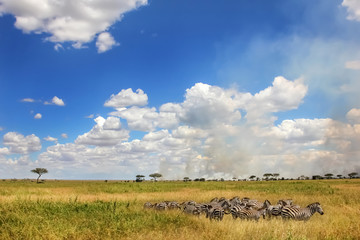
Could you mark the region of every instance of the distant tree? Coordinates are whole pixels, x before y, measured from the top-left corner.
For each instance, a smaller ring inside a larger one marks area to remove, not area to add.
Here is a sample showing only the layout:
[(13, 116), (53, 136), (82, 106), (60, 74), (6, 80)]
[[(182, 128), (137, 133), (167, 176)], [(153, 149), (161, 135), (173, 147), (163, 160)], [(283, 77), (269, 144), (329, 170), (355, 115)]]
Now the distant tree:
[(184, 182), (190, 181), (190, 178), (188, 177), (184, 177)]
[(48, 170), (45, 168), (37, 168), (33, 169), (30, 171), (39, 175), (37, 179), (37, 183), (39, 183), (39, 180), (42, 175), (48, 173)]
[(149, 177), (153, 178), (156, 183), (157, 179), (158, 178), (162, 177), (162, 174), (158, 173), (152, 173), (154, 174), (150, 174)]
[(266, 173), (263, 175), (265, 178), (265, 180), (269, 180), (269, 176), (270, 177), (274, 175), (270, 173)]
[(322, 176), (318, 175), (316, 175), (312, 176), (312, 178), (313, 180), (322, 179)]
[(143, 175), (136, 175), (136, 182), (141, 182), (145, 180), (144, 178), (146, 177)]
[(251, 175), (249, 178), (251, 180), (253, 180), (257, 177), (255, 175)]
[(339, 174), (337, 176), (339, 179), (343, 177), (341, 176), (343, 175)]
[(273, 177), (277, 180), (280, 175), (279, 173), (275, 173), (274, 172)]
[(324, 175), (327, 179), (332, 179), (333, 175), (332, 173), (328, 173)]
[(357, 175), (359, 174), (356, 172), (351, 172), (353, 173), (349, 173), (348, 176), (351, 178), (353, 178)]
[(235, 181), (237, 180), (237, 177), (234, 177), (232, 178), (234, 182)]

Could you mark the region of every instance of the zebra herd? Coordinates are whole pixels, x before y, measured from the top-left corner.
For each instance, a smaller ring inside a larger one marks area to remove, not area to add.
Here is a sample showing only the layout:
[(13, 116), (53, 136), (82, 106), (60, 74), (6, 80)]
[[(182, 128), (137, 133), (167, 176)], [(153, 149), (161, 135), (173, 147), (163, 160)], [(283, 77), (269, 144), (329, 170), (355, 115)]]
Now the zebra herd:
[(308, 205), (307, 207), (303, 208), (298, 205), (295, 205), (291, 199), (279, 200), (276, 205), (272, 205), (267, 199), (263, 203), (257, 200), (246, 197), (242, 198), (236, 197), (229, 199), (223, 198), (215, 198), (206, 203), (197, 203), (194, 201), (186, 201), (182, 203), (179, 203), (175, 201), (165, 201), (153, 204), (149, 202), (144, 203), (144, 209), (152, 209), (161, 211), (178, 209), (187, 214), (199, 216), (203, 214), (204, 215), (211, 220), (216, 220), (221, 221), (225, 215), (229, 214), (234, 219), (253, 220), (258, 221), (261, 217), (269, 219), (279, 217), (283, 219), (290, 219), (308, 221), (313, 214), (317, 212), (322, 215), (324, 214), (322, 209), (320, 203), (316, 202)]

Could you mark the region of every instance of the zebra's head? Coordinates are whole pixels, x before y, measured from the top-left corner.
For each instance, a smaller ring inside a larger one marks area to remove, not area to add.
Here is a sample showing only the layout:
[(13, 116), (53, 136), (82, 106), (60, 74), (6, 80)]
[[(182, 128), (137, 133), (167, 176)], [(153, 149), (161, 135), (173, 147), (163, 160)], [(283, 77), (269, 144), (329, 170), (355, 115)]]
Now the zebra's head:
[(324, 213), (322, 208), (319, 202), (318, 202), (311, 204), (308, 206), (314, 213), (317, 212), (321, 215), (325, 214)]

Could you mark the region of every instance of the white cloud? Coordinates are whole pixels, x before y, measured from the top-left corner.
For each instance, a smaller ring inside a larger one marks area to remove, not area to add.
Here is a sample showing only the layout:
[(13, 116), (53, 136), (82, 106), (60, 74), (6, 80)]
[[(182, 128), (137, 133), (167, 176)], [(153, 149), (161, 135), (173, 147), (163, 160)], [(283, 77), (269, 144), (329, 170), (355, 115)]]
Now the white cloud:
[(3, 155), (9, 155), (10, 153), (9, 149), (5, 147), (4, 148), (0, 148), (0, 156)]
[(62, 138), (67, 139), (68, 137), (69, 136), (65, 133), (62, 133), (61, 136)]
[(9, 148), (10, 153), (27, 154), (41, 150), (41, 143), (39, 138), (33, 134), (29, 135), (25, 137), (25, 136), (19, 133), (15, 132), (9, 132), (4, 135), (3, 139), (3, 143), (5, 146)]
[(346, 117), (350, 123), (360, 124), (360, 109), (354, 108), (350, 110), (346, 115)]
[(113, 112), (112, 111), (111, 115), (120, 117), (127, 120), (128, 126), (129, 128), (133, 130), (144, 131), (152, 131), (155, 129), (156, 125), (156, 121), (158, 117), (159, 114), (157, 113), (155, 108), (140, 108), (135, 106), (130, 108), (119, 109), (119, 111)]
[(45, 33), (51, 35), (45, 39), (55, 43), (55, 49), (59, 49), (60, 43), (71, 42), (74, 48), (81, 48), (83, 45), (92, 41), (96, 35), (109, 29), (115, 22), (120, 21), (125, 13), (147, 4), (147, 0), (110, 0), (104, 1), (100, 0), (86, 1), (81, 1), (63, 0), (59, 1), (51, 0), (0, 0), (0, 15), (7, 13), (14, 15), (16, 19), (15, 23), (15, 27), (26, 33)]
[(46, 101), (43, 103), (46, 105), (54, 105), (61, 106), (65, 106), (65, 105), (64, 101), (56, 96), (54, 96), (51, 101), (52, 102)]
[[(133, 178), (137, 173), (146, 174), (161, 172), (166, 178), (201, 177), (248, 177), (251, 173), (260, 176), (266, 172), (278, 172), (285, 177), (296, 177), (300, 175), (323, 174), (326, 170), (342, 174), (359, 168), (360, 152), (358, 148), (360, 144), (360, 124), (358, 124), (358, 108), (351, 109), (347, 115), (349, 124), (328, 118), (320, 119), (286, 119), (276, 126), (273, 121), (262, 122), (252, 118), (256, 113), (259, 118), (276, 117), (276, 112), (296, 109), (307, 92), (307, 86), (300, 80), (291, 81), (279, 76), (272, 85), (253, 95), (249, 93), (241, 93), (234, 89), (226, 89), (201, 83), (196, 84), (187, 90), (184, 101), (179, 103), (165, 103), (159, 109), (146, 107), (133, 106), (126, 108), (128, 103), (138, 103), (137, 93), (129, 92), (135, 98), (113, 100), (117, 110), (107, 118), (99, 117), (95, 119), (96, 125), (88, 132), (78, 136), (74, 143), (60, 144), (49, 147), (46, 152), (40, 154), (38, 160), (40, 164), (59, 169), (59, 176), (66, 173), (68, 177), (79, 178), (80, 174), (89, 178), (103, 177), (119, 179), (119, 171), (124, 178)], [(143, 139), (129, 140), (129, 131), (122, 127), (120, 118), (126, 120), (128, 129), (145, 131)], [(2, 150), (4, 158), (11, 147), (6, 146)], [(246, 118), (241, 118), (240, 111), (246, 114)], [(166, 118), (172, 123), (165, 127)], [(201, 112), (204, 116), (198, 115), (196, 111)]]
[(53, 142), (57, 143), (58, 139), (50, 136), (48, 136), (43, 139), (46, 141)]
[(35, 113), (34, 119), (41, 119), (42, 118), (42, 114), (38, 113), (36, 115)]
[[(255, 94), (246, 104), (245, 108), (247, 111), (247, 119), (251, 121), (255, 121), (260, 122), (261, 117), (265, 114), (269, 113), (273, 113), (295, 109), (301, 104), (309, 88), (304, 84), (302, 79), (300, 79), (293, 81), (288, 80), (281, 76), (274, 78), (273, 85)], [(266, 118), (270, 118), (267, 115)]]
[(118, 46), (120, 44), (116, 42), (111, 34), (107, 32), (102, 32), (104, 33), (99, 34), (97, 38), (96, 45), (96, 46), (98, 49), (98, 53), (102, 53), (107, 51), (113, 48), (114, 46)]
[(86, 145), (103, 146), (110, 146), (115, 145), (123, 141), (126, 141), (129, 137), (129, 132), (121, 127), (120, 119), (115, 117), (108, 117), (106, 120), (102, 117), (98, 117), (94, 120), (96, 124), (91, 131), (80, 136), (75, 140), (75, 143), (80, 144)]
[(104, 106), (108, 107), (121, 108), (127, 107), (130, 106), (143, 106), (147, 105), (148, 97), (141, 89), (137, 89), (136, 92), (137, 93), (133, 92), (131, 88), (127, 89), (124, 89), (120, 91), (117, 95), (111, 95), (110, 99), (105, 102)]
[[(180, 120), (192, 126), (207, 128), (222, 123), (230, 123), (241, 119), (241, 114), (239, 110), (242, 103), (237, 100), (237, 98), (241, 98), (242, 94), (231, 89), (225, 90), (219, 87), (201, 83), (197, 83), (191, 88), (186, 90), (185, 101), (181, 105), (181, 109), (178, 113)], [(162, 106), (163, 108), (176, 107), (175, 105), (169, 105), (167, 106)]]
[(352, 61), (347, 61), (345, 64), (345, 68), (350, 69), (356, 70), (360, 70), (360, 60), (356, 60)]
[(32, 103), (37, 101), (31, 98), (25, 98), (20, 101), (22, 102), (27, 102)]
[(343, 0), (342, 5), (343, 6), (347, 8), (348, 15), (347, 19), (350, 20), (360, 21), (360, 2), (357, 0)]

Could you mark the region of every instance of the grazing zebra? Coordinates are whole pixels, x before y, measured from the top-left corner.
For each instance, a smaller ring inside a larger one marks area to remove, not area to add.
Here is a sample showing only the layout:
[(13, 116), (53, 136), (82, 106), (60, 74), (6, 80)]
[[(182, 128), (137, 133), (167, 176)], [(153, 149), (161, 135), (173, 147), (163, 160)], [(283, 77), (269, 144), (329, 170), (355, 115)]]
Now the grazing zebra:
[(237, 213), (241, 212), (239, 211), (245, 208), (245, 205), (243, 204), (239, 204), (232, 206), (230, 210), (230, 212), (233, 218), (234, 219), (238, 218), (239, 214)]
[(234, 197), (229, 200), (231, 205), (231, 206), (235, 206), (236, 205), (241, 204), (241, 201), (239, 197), (237, 196)]
[(210, 204), (210, 209), (208, 209), (206, 216), (208, 218), (212, 221), (212, 220), (216, 220), (221, 221), (223, 218), (225, 213), (224, 209), (220, 206), (218, 206), (212, 207)]
[(283, 207), (281, 213), (282, 218), (284, 219), (288, 219), (301, 220), (305, 221), (309, 220), (312, 215), (316, 212), (317, 212), (322, 215), (324, 214), (324, 213), (320, 205), (321, 204), (317, 202), (315, 203), (310, 204), (305, 208), (300, 208), (289, 206), (291, 207)]
[(199, 206), (191, 205), (185, 205), (184, 209), (183, 210), (184, 213), (188, 214), (195, 215), (199, 216), (201, 214), (201, 210)]
[(292, 204), (292, 199), (284, 199), (286, 200), (280, 199), (282, 200), (279, 200), (277, 204), (281, 205), (283, 207), (288, 206), (292, 206), (293, 202)]
[(169, 201), (171, 202), (167, 202), (168, 209), (180, 209), (181, 208), (179, 204), (175, 201)]
[(145, 208), (143, 209), (148, 209), (153, 208), (154, 205), (149, 202), (146, 202), (143, 207)]
[(270, 205), (267, 209), (266, 214), (269, 218), (276, 217), (280, 216), (282, 210), (282, 206), (278, 204), (276, 205)]
[(167, 203), (165, 202), (161, 202), (159, 203), (155, 203), (154, 205), (154, 209), (157, 210), (167, 210), (168, 208)]
[(260, 216), (264, 216), (262, 217), (265, 218), (266, 208), (262, 208), (258, 210), (252, 209), (241, 208), (238, 212), (238, 216), (240, 219), (253, 220), (258, 221), (260, 217)]

